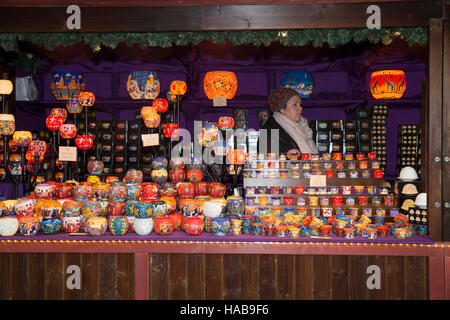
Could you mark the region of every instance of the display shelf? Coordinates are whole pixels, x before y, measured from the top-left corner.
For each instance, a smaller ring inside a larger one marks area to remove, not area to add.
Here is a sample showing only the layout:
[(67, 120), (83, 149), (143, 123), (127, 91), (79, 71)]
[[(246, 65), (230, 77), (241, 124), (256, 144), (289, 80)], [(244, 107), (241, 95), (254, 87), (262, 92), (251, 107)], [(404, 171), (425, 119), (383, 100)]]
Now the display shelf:
[[(251, 186), (310, 186), (310, 179), (304, 178), (293, 179), (291, 178), (244, 178), (244, 187)], [(381, 186), (385, 182), (383, 178), (331, 178), (326, 180), (326, 185), (329, 186), (357, 185), (366, 186)]]

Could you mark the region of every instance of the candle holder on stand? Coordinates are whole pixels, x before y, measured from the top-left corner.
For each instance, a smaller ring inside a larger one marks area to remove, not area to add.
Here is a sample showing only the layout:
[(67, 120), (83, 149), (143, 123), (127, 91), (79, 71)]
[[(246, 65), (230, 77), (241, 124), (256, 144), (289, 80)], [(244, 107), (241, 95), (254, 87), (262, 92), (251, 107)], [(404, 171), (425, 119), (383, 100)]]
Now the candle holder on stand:
[(33, 140), (30, 144), (29, 149), (31, 153), (31, 154), (34, 158), (33, 168), (34, 170), (34, 174), (33, 179), (30, 184), (28, 192), (29, 192), (34, 189), (34, 188), (37, 183), (37, 178), (39, 174), (42, 170), (42, 165), (40, 165), (43, 161), (43, 157), (44, 157), (47, 151), (47, 145), (45, 141), (37, 140)]
[(22, 183), (23, 193), (25, 197), (26, 191), (25, 170), (26, 170), (25, 161), (25, 155), (26, 149), (30, 144), (32, 140), (32, 133), (29, 131), (15, 131), (13, 135), (13, 140), (17, 146), (20, 150), (21, 154), (21, 169)]
[[(60, 137), (66, 141), (66, 146), (69, 147), (70, 145), (70, 140), (75, 138), (77, 134), (77, 129), (76, 124), (70, 124), (69, 123), (61, 125), (60, 130), (59, 128)], [(68, 169), (69, 164), (67, 161), (64, 166), (64, 180), (68, 180), (69, 174)], [(70, 175), (71, 177), (71, 172)]]
[[(94, 105), (95, 101), (95, 97), (94, 93), (84, 91), (79, 93), (78, 97), (78, 101), (81, 106), (84, 107), (85, 129), (85, 137), (89, 136), (88, 135), (88, 107), (92, 107)], [(82, 142), (80, 148), (77, 144), (77, 147), (82, 150), (83, 150), (83, 172), (86, 173), (86, 167), (87, 163), (86, 158), (86, 151), (91, 148), (92, 148), (93, 144), (93, 139), (91, 136), (89, 142), (86, 141), (89, 141), (85, 139), (83, 140), (87, 142), (88, 143), (83, 146)]]
[[(68, 113), (73, 115), (73, 122), (77, 128), (77, 114), (81, 113), (83, 111), (83, 107), (80, 103), (77, 96), (76, 98), (68, 101), (66, 105), (66, 110), (67, 108)], [(78, 161), (75, 161), (75, 164), (70, 163), (71, 170), (72, 169), (74, 169), (75, 173), (74, 178), (72, 175), (71, 178), (77, 179), (78, 171)], [(75, 168), (72, 167), (75, 166)]]

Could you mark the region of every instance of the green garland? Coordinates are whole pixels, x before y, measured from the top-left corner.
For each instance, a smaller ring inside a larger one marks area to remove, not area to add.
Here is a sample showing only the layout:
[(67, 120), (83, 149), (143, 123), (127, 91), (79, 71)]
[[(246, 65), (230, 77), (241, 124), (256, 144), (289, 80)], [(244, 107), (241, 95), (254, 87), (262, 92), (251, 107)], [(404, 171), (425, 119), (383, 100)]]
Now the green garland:
[(0, 45), (6, 52), (17, 50), (18, 42), (22, 41), (37, 45), (41, 45), (51, 51), (58, 46), (70, 46), (82, 41), (96, 51), (103, 47), (115, 48), (121, 43), (131, 46), (138, 43), (142, 48), (157, 46), (161, 47), (196, 45), (205, 40), (215, 43), (222, 43), (229, 41), (235, 46), (249, 44), (256, 46), (268, 46), (274, 42), (278, 42), (285, 46), (304, 46), (310, 43), (315, 47), (321, 47), (326, 44), (332, 48), (354, 41), (356, 43), (368, 41), (374, 44), (381, 42), (385, 45), (389, 45), (397, 37), (403, 38), (410, 46), (426, 46), (428, 39), (428, 29), (423, 27), (411, 27), (407, 28), (385, 28), (378, 30), (372, 30), (365, 28), (343, 29), (318, 29), (288, 30), (284, 31), (276, 30), (241, 31), (214, 31), (192, 32), (166, 32), (144, 33), (75, 33), (19, 34), (0, 34)]

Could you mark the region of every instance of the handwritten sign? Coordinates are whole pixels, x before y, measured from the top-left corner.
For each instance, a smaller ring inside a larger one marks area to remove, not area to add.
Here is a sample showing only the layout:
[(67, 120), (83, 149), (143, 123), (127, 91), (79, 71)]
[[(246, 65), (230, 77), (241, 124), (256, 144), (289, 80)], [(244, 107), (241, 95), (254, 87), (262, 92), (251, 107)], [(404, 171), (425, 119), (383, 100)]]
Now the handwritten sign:
[(67, 161), (76, 162), (77, 160), (77, 148), (75, 147), (60, 146), (59, 149), (59, 160), (62, 161)]
[(311, 175), (310, 178), (310, 186), (313, 187), (326, 187), (326, 175)]
[(156, 134), (144, 134), (142, 135), (143, 147), (151, 146), (155, 146), (159, 145), (159, 134), (155, 133)]
[(227, 101), (226, 97), (222, 96), (218, 97), (214, 97), (213, 100), (213, 106), (216, 107), (226, 107), (227, 105)]

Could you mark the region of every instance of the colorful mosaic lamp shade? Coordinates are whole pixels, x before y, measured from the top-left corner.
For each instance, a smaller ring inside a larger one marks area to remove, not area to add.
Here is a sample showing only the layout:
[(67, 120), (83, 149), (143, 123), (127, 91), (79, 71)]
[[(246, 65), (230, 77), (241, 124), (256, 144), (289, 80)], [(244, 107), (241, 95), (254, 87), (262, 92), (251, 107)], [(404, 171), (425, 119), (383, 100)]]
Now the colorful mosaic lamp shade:
[(186, 93), (187, 89), (187, 85), (185, 81), (177, 80), (175, 80), (171, 82), (170, 89), (171, 94), (176, 95), (183, 95)]
[(92, 137), (87, 135), (82, 135), (84, 136), (77, 136), (76, 141), (76, 145), (79, 149), (83, 150), (87, 150), (93, 147), (93, 139)]
[(61, 126), (64, 122), (64, 118), (60, 117), (61, 116), (49, 115), (46, 119), (46, 125), (49, 130), (59, 130)]
[(60, 127), (59, 131), (61, 138), (66, 139), (72, 139), (76, 137), (77, 132), (77, 128), (75, 124), (62, 124)]
[(13, 85), (11, 81), (6, 79), (0, 79), (0, 94), (3, 95), (8, 95), (12, 93), (13, 89)]
[(62, 108), (53, 108), (51, 111), (50, 115), (54, 116), (58, 116), (62, 117), (65, 122), (68, 116), (68, 113), (66, 109)]
[(180, 132), (178, 124), (174, 123), (167, 123), (163, 125), (163, 133), (166, 138), (175, 138), (179, 136), (179, 132)]
[(160, 80), (158, 75), (156, 72), (146, 71), (136, 71), (131, 73), (128, 77), (126, 86), (129, 96), (134, 100), (143, 100), (141, 99), (149, 100), (153, 100), (157, 98), (160, 92)]
[(29, 131), (15, 131), (13, 135), (13, 139), (15, 143), (18, 147), (28, 147), (30, 144), (32, 140), (32, 133)]
[(14, 115), (10, 114), (0, 114), (0, 134), (3, 135), (12, 135), (14, 132), (16, 127), (15, 124), (15, 119)]
[(78, 100), (81, 106), (88, 107), (93, 106), (95, 102), (95, 97), (94, 93), (90, 92), (80, 92), (80, 94), (78, 96)]
[(290, 71), (284, 73), (281, 82), (281, 87), (293, 89), (297, 91), (302, 99), (308, 99), (312, 95), (314, 87), (314, 82), (313, 77), (311, 72), (307, 71)]
[(369, 84), (372, 95), (375, 99), (400, 99), (403, 95), (406, 89), (406, 76), (402, 70), (382, 70), (380, 71), (376, 71), (372, 73)]
[(50, 84), (50, 88), (54, 97), (58, 100), (69, 100), (77, 97), (79, 93), (85, 89), (85, 84), (84, 75), (78, 72), (72, 71), (56, 71), (52, 73), (52, 78)]
[(238, 83), (237, 78), (234, 72), (226, 71), (210, 71), (205, 74), (204, 81), (204, 91), (207, 97), (211, 100), (217, 97), (225, 97), (229, 100), (233, 99), (237, 91), (238, 87)]
[(158, 98), (153, 101), (152, 106), (153, 107), (155, 108), (157, 112), (162, 113), (166, 112), (168, 109), (168, 102), (166, 99), (162, 98)]
[(31, 142), (29, 148), (30, 149), (33, 156), (42, 156), (46, 153), (47, 149), (47, 145), (45, 141), (39, 140), (34, 140), (32, 141)]
[(74, 114), (81, 113), (83, 109), (83, 107), (80, 103), (77, 96), (77, 98), (76, 99), (72, 99), (67, 102), (66, 106), (68, 113)]

